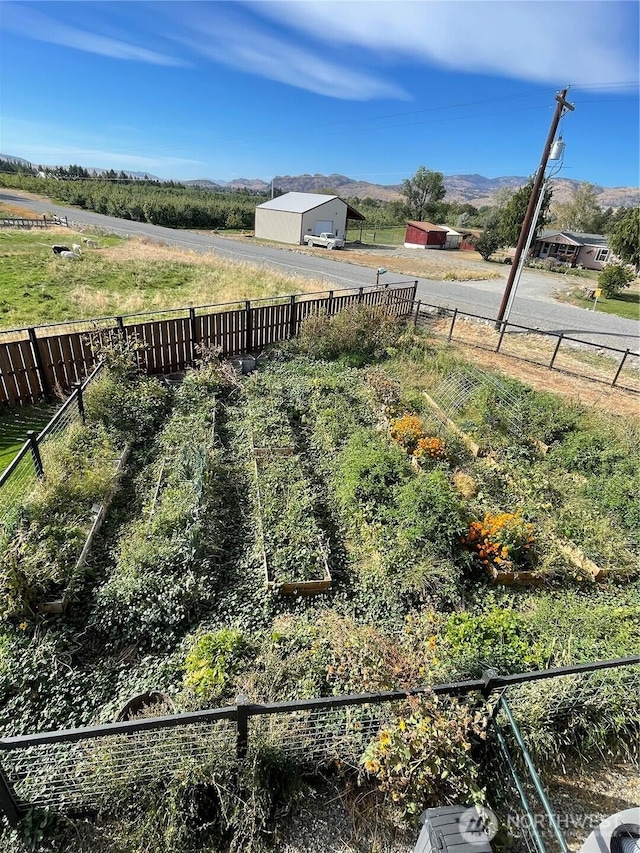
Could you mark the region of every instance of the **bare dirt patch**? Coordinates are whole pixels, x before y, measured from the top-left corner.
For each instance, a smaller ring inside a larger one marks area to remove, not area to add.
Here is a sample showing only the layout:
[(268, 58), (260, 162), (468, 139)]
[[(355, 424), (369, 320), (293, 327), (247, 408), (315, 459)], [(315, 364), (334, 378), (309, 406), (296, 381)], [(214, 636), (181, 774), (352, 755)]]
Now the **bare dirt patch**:
[(613, 814), (638, 805), (640, 801), (640, 768), (637, 764), (623, 763), (613, 764), (593, 761), (586, 766), (567, 767), (565, 772), (560, 771), (546, 776), (545, 780), (553, 808), (558, 818), (570, 850), (577, 850), (599, 822)]
[(502, 278), (501, 272), (491, 269), (483, 269), (481, 264), (476, 264), (460, 257), (460, 253), (456, 252), (449, 255), (439, 251), (416, 250), (418, 257), (407, 254), (410, 250), (397, 250), (392, 253), (384, 250), (372, 252), (366, 249), (349, 249), (346, 260), (362, 266), (384, 267), (389, 271), (405, 275), (435, 280), (458, 281), (488, 280)]

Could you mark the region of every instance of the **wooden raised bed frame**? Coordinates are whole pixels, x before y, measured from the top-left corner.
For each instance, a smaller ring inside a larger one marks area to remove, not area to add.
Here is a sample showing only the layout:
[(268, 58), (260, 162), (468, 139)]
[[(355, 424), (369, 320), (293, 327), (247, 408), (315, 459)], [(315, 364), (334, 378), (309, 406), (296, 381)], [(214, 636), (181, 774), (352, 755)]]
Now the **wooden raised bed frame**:
[(259, 534), (266, 588), (282, 595), (289, 595), (312, 596), (326, 591), (332, 587), (332, 577), (325, 557), (323, 561), (323, 578), (315, 580), (287, 581), (276, 581), (270, 568), (264, 544), (264, 536), (259, 479), (258, 460), (275, 456), (290, 456), (295, 454), (294, 450), (288, 447), (270, 448), (256, 448), (253, 443), (253, 435), (251, 431), (251, 442), (258, 508)]
[(74, 567), (61, 598), (42, 601), (35, 606), (38, 613), (60, 614), (64, 613), (68, 606), (74, 582), (84, 567), (95, 537), (102, 525), (108, 509), (117, 489), (119, 479), (131, 451), (131, 446), (127, 444), (118, 460), (114, 481), (104, 501), (98, 507), (81, 553)]

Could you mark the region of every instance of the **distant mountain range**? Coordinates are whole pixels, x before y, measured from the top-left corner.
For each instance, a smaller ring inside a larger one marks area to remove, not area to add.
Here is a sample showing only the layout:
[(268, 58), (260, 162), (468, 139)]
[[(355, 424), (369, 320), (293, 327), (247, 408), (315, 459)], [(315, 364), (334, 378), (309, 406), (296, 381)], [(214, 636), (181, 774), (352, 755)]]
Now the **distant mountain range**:
[[(273, 185), (283, 191), (312, 192), (332, 191), (335, 195), (359, 198), (371, 198), (389, 201), (400, 199), (400, 184), (384, 185), (354, 180), (342, 174), (306, 174), (295, 176), (274, 176)], [(510, 176), (487, 178), (478, 174), (445, 176), (446, 201), (468, 202), (477, 207), (493, 204), (497, 194), (502, 188), (517, 189), (528, 181), (528, 177)], [(230, 190), (243, 188), (268, 195), (272, 183), (256, 178), (239, 178), (229, 181), (200, 178), (181, 182), (186, 185), (205, 188)], [(640, 205), (640, 189), (636, 187), (617, 187), (611, 188), (595, 185), (594, 188), (602, 208)], [(581, 182), (565, 178), (552, 178), (554, 201), (565, 202), (570, 200), (574, 191)], [(34, 165), (21, 158), (0, 154), (0, 159), (8, 160), (29, 167)], [(129, 177), (142, 178), (146, 174), (152, 180), (162, 180), (148, 173), (124, 170)], [(90, 172), (99, 173), (107, 170), (94, 167), (86, 167)]]
[[(400, 199), (400, 185), (383, 185), (354, 180), (344, 175), (305, 174), (297, 176), (274, 176), (273, 185), (283, 191), (316, 192), (331, 190), (337, 195), (360, 198), (368, 197), (387, 201)], [(516, 189), (526, 183), (529, 178), (520, 176), (509, 176), (489, 178), (476, 174), (445, 176), (444, 183), (447, 191), (446, 200), (471, 203), (477, 207), (494, 203), (496, 195), (503, 188)], [(636, 187), (621, 187), (609, 188), (595, 185), (594, 188), (602, 208), (634, 205), (640, 203), (640, 189)], [(272, 183), (257, 179), (238, 178), (231, 181), (200, 179), (182, 182), (188, 185), (205, 187), (213, 189), (217, 187), (228, 189), (241, 188), (269, 192)], [(581, 182), (564, 178), (553, 178), (554, 201), (567, 202)]]

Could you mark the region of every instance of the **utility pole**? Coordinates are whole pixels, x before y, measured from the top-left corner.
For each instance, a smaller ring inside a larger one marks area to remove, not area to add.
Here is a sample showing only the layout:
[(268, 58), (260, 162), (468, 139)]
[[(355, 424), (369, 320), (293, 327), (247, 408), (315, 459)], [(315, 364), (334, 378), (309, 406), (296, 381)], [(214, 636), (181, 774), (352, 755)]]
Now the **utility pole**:
[(525, 217), (521, 227), (520, 233), (509, 275), (496, 320), (495, 329), (500, 330), (520, 263), (524, 248), (538, 202), (541, 190), (544, 182), (545, 172), (551, 149), (558, 128), (559, 122), (565, 112), (574, 110), (574, 106), (566, 101), (568, 87), (556, 94), (555, 99), (557, 103), (550, 129), (543, 151), (541, 160), (535, 178)]

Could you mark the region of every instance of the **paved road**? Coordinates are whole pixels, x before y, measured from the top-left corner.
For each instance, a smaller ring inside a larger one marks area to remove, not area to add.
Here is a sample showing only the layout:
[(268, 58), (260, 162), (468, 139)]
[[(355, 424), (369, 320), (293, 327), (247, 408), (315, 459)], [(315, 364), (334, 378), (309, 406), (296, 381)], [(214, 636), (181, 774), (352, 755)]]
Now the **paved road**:
[[(374, 269), (347, 262), (348, 250), (328, 256), (309, 254), (295, 249), (268, 247), (257, 244), (204, 235), (120, 219), (78, 209), (65, 207), (12, 190), (0, 189), (0, 201), (30, 209), (39, 214), (50, 212), (122, 235), (144, 236), (200, 252), (211, 252), (230, 259), (273, 267), (289, 274), (316, 278), (323, 282), (323, 288), (332, 289), (375, 284)], [(522, 276), (510, 316), (510, 322), (550, 332), (564, 332), (567, 336), (595, 344), (638, 352), (640, 348), (640, 322), (603, 314), (561, 303), (553, 299), (552, 293), (559, 288), (558, 281), (536, 273), (525, 272)], [(496, 317), (504, 287), (504, 279), (461, 283), (419, 279), (417, 295), (424, 302), (488, 317)], [(394, 274), (385, 276), (385, 282), (405, 278)]]

